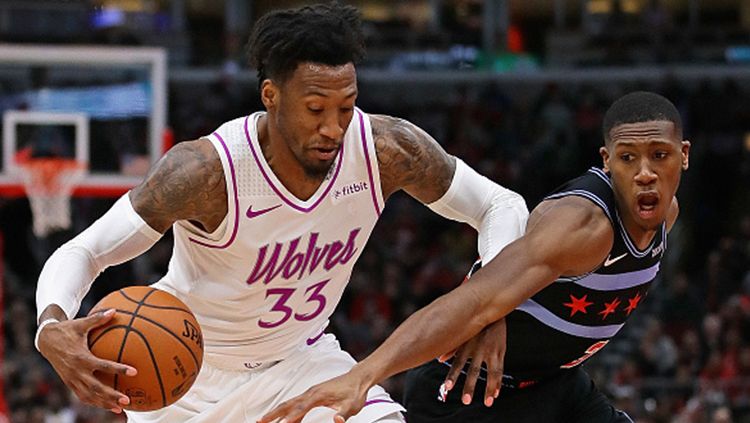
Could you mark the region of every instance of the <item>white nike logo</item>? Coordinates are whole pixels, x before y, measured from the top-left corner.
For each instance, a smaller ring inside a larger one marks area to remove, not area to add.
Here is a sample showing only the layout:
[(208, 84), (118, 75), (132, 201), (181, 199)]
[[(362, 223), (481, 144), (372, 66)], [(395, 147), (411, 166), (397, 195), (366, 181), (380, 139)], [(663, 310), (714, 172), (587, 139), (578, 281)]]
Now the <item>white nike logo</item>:
[(623, 253), (623, 254), (612, 259), (611, 260), (611, 256), (608, 256), (603, 265), (605, 267), (607, 267), (618, 261), (623, 258), (627, 255), (627, 253)]

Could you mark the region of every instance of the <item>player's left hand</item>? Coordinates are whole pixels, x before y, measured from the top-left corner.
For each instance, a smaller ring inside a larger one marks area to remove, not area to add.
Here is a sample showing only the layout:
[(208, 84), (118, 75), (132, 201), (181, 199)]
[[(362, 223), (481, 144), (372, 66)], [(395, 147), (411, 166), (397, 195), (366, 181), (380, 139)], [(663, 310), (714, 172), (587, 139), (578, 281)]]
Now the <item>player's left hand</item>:
[(291, 423), (299, 423), (311, 409), (322, 406), (331, 408), (337, 412), (334, 418), (334, 423), (343, 423), (350, 417), (356, 414), (364, 407), (369, 386), (352, 370), (352, 371), (310, 388), (301, 395), (284, 402), (258, 420), (258, 423), (274, 423), (278, 422)]
[(490, 407), (499, 395), (502, 384), (502, 379), (504, 368), (504, 358), (506, 350), (506, 324), (504, 318), (484, 328), (478, 335), (465, 343), (454, 352), (442, 355), (439, 360), (444, 362), (454, 356), (451, 368), (443, 384), (448, 392), (455, 386), (459, 376), (466, 363), (470, 362), (463, 389), (462, 400), (463, 404), (467, 405), (471, 403), (474, 393), (476, 383), (483, 363), (487, 366), (487, 376), (484, 402), (485, 406)]

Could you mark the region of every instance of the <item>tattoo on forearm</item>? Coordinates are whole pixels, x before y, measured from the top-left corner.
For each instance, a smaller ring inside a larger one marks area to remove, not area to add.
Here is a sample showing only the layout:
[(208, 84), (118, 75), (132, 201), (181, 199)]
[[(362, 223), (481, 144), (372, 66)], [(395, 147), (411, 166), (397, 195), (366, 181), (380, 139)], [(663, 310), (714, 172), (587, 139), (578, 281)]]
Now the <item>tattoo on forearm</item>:
[(209, 142), (203, 141), (196, 141), (178, 144), (160, 161), (155, 166), (142, 184), (133, 190), (131, 197), (134, 207), (145, 221), (155, 229), (163, 232), (176, 220), (189, 219), (203, 226), (203, 230), (212, 231), (218, 226), (227, 212), (226, 190), (220, 158)]
[(441, 197), (447, 190), (450, 185), (455, 168), (455, 162), (430, 135), (416, 126), (405, 120), (388, 116), (377, 115), (372, 117), (372, 125), (377, 153), (384, 196), (388, 196), (399, 189), (404, 189), (421, 201), (426, 203), (434, 201)]

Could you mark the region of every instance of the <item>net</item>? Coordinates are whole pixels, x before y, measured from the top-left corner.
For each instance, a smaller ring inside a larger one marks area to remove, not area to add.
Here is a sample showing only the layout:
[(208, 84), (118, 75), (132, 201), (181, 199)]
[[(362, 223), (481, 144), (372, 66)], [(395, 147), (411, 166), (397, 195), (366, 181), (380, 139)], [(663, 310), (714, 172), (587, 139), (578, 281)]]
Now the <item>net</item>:
[(85, 165), (75, 160), (64, 158), (29, 158), (18, 163), (19, 174), (30, 202), (33, 218), (33, 231), (36, 236), (41, 238), (56, 230), (64, 230), (71, 227), (70, 198), (75, 187), (83, 178), (86, 169)]

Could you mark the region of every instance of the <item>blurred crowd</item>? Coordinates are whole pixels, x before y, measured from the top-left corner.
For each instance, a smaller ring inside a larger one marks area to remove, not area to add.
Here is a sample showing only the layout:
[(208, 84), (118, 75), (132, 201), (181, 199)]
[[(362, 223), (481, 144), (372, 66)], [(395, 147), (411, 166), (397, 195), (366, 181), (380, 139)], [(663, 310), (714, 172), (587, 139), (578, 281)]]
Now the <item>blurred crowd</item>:
[[(671, 80), (601, 85), (543, 83), (524, 96), (512, 87), (498, 83), (466, 84), (447, 100), (418, 105), (386, 100), (363, 81), (359, 104), (366, 112), (391, 114), (411, 120), (435, 136), (446, 149), (496, 181), (523, 194), (530, 208), (559, 184), (601, 163), (597, 148), (602, 145), (601, 120), (608, 105), (625, 90), (650, 89), (666, 95), (680, 108), (685, 124), (685, 136), (693, 142), (690, 170), (685, 174), (679, 194), (682, 216), (672, 231), (662, 271), (647, 300), (621, 332), (602, 352), (584, 364), (602, 389), (639, 423), (750, 422), (750, 188), (750, 117), (748, 81), (714, 80), (691, 84)], [(444, 220), (402, 193), (392, 196), (331, 322), (330, 330), (338, 334), (343, 347), (359, 359), (367, 355), (408, 315), (459, 284), (476, 256), (476, 235), (470, 227)], [(75, 228), (40, 241), (30, 234), (30, 216), (26, 199), (0, 201), (0, 229), (4, 234), (5, 355), (1, 375), (11, 423), (93, 422), (124, 421), (123, 417), (79, 405), (34, 348), (35, 314), (33, 301), (36, 277), (45, 258), (57, 245), (89, 224), (115, 200), (74, 199)], [(214, 85), (183, 90), (172, 85), (169, 120), (177, 140), (192, 139), (210, 132), (224, 120), (260, 109), (254, 85), (238, 86), (224, 79)], [(103, 295), (121, 286), (152, 283), (164, 273), (172, 250), (169, 233), (149, 253), (127, 264), (111, 268), (100, 277), (81, 309), (84, 314)], [(385, 385), (397, 399), (402, 393), (402, 377), (393, 377)], [(206, 96), (195, 95), (204, 88)]]

